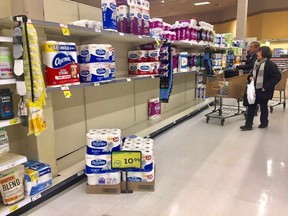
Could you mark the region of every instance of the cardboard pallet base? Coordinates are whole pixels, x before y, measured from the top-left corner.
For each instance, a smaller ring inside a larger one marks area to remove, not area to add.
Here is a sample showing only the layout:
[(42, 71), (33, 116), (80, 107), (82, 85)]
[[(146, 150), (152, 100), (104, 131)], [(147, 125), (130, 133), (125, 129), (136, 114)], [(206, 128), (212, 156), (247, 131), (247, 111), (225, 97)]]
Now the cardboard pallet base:
[[(155, 190), (155, 181), (151, 182), (128, 182), (128, 190), (137, 191), (154, 192)], [(121, 182), (121, 190), (125, 190), (126, 188), (126, 182)]]
[(88, 183), (86, 188), (87, 194), (120, 194), (121, 190), (121, 186), (120, 184), (114, 185), (88, 185)]

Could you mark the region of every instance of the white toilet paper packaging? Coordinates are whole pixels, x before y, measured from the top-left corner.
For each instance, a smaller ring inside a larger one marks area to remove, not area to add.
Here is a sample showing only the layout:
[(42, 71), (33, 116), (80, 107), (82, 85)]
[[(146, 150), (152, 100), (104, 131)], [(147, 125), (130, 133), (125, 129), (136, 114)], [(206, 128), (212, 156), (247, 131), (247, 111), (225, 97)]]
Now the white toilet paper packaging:
[(86, 154), (86, 162), (85, 173), (88, 174), (104, 173), (111, 172), (111, 153), (106, 153), (108, 154), (94, 155), (90, 155)]
[(116, 4), (116, 0), (101, 0), (102, 11), (102, 15), (103, 29), (113, 31), (117, 31), (117, 20), (116, 8), (117, 8)]
[(105, 132), (107, 133), (102, 132), (98, 133), (90, 132), (86, 134), (87, 144), (87, 154), (92, 155), (96, 155), (109, 152), (116, 151), (120, 151), (121, 143), (121, 133), (119, 137), (119, 134), (115, 132)]
[(149, 75), (154, 74), (154, 63), (152, 62), (145, 62), (141, 63), (129, 63), (129, 74), (136, 75)]
[(149, 50), (148, 53), (148, 58), (149, 62), (158, 62), (159, 60), (159, 49), (155, 49), (157, 50)]
[[(128, 171), (128, 182), (153, 182), (155, 177), (155, 172), (154, 167), (153, 165), (152, 169), (148, 170), (140, 170)], [(126, 181), (126, 172), (122, 171), (122, 180), (125, 181)]]
[(0, 132), (0, 155), (5, 153), (9, 152), (9, 145), (8, 134), (6, 130), (5, 129), (1, 129)]
[(96, 82), (110, 80), (114, 75), (112, 74), (115, 74), (115, 64), (111, 63), (92, 63), (88, 64), (80, 64), (80, 82)]
[(142, 50), (135, 50), (133, 51), (128, 51), (128, 62), (130, 63), (134, 63), (147, 62), (148, 60), (148, 51)]
[(121, 180), (121, 172), (116, 170), (112, 171), (110, 171), (106, 173), (96, 174), (87, 174), (87, 181), (88, 185), (111, 185), (120, 184)]
[(89, 45), (84, 45), (78, 46), (78, 61), (80, 64), (85, 63), (107, 62), (115, 62), (115, 51), (113, 47), (109, 44), (87, 44)]

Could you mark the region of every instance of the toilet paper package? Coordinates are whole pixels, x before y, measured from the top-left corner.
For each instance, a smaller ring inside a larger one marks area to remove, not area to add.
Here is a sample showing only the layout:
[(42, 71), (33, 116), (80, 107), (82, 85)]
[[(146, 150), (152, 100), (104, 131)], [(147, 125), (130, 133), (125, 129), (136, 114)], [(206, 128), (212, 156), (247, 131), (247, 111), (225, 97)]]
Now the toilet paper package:
[(115, 62), (115, 51), (113, 47), (109, 44), (87, 44), (89, 45), (84, 45), (78, 46), (78, 61), (80, 64), (85, 63), (107, 62)]
[(188, 52), (181, 52), (180, 54), (179, 52), (179, 56), (178, 71), (181, 72), (188, 72)]
[(88, 185), (113, 185), (120, 184), (121, 180), (121, 172), (117, 170), (112, 170), (106, 173), (94, 174), (87, 174), (87, 181)]
[(111, 172), (111, 153), (108, 153), (104, 154), (104, 153), (100, 155), (90, 155), (86, 154), (86, 162), (85, 173), (88, 174), (107, 173)]
[(74, 21), (72, 24), (78, 26), (84, 27), (88, 27), (89, 21), (90, 20), (85, 20), (87, 19), (83, 20)]
[(87, 154), (94, 155), (96, 155), (114, 151), (120, 151), (121, 141), (121, 134), (120, 134), (116, 132), (112, 132), (108, 131), (110, 132), (91, 132), (87, 133), (86, 138), (87, 150)]
[(142, 31), (142, 13), (141, 6), (137, 4), (133, 4), (129, 6), (129, 18), (130, 24), (129, 22), (130, 29), (130, 33), (136, 35), (141, 35)]
[(148, 51), (142, 50), (137, 50), (133, 51), (129, 51), (128, 54), (128, 61), (129, 63), (142, 62), (147, 62), (148, 60)]
[(155, 62), (159, 61), (159, 49), (154, 49), (156, 50), (148, 50), (148, 58), (149, 62)]
[(121, 32), (125, 33), (129, 33), (129, 7), (125, 5), (122, 5), (117, 7), (117, 21), (118, 31)]
[(25, 173), (24, 177), (25, 183), (24, 181), (25, 187), (25, 194), (28, 196), (32, 196), (39, 193), (52, 186), (52, 176), (51, 169), (50, 165), (35, 161), (30, 160), (24, 164), (25, 168)]
[(117, 8), (116, 4), (116, 0), (101, 0), (102, 11), (102, 15), (103, 29), (113, 31), (117, 31), (117, 15), (116, 8)]
[(147, 0), (143, 0), (142, 3), (142, 35), (149, 35), (150, 31), (149, 21), (150, 19), (150, 4)]
[(9, 142), (8, 135), (7, 131), (3, 128), (1, 129), (0, 130), (0, 155), (4, 154), (8, 152), (9, 152), (10, 148), (9, 147)]
[(52, 41), (45, 41), (42, 45), (42, 54), (43, 62), (45, 70), (47, 86), (57, 86), (65, 84), (79, 84), (79, 70), (77, 60), (77, 52), (75, 43), (71, 43)]
[(153, 62), (154, 66), (153, 71), (154, 74), (159, 74), (159, 70), (161, 62)]
[(88, 64), (80, 64), (80, 81), (83, 82), (95, 82), (111, 80), (115, 73), (115, 63), (92, 63)]
[(129, 74), (134, 75), (149, 75), (154, 74), (153, 68), (154, 70), (154, 63), (152, 62), (145, 62), (143, 63), (129, 63)]
[[(155, 173), (154, 166), (149, 170), (129, 171), (127, 172), (128, 176), (128, 182), (153, 182), (155, 177)], [(122, 171), (122, 180), (125, 181), (126, 181), (126, 172)]]
[(149, 120), (155, 120), (160, 118), (161, 116), (161, 106), (160, 99), (158, 98), (152, 98), (154, 99), (149, 99), (148, 104), (148, 116)]

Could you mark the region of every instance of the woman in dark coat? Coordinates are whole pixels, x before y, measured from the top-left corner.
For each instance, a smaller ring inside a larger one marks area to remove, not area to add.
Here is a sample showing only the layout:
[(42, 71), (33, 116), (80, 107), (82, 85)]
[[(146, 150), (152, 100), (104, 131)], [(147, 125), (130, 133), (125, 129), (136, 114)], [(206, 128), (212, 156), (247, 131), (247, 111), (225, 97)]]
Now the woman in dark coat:
[(257, 60), (254, 65), (253, 71), (253, 75), (249, 76), (249, 80), (254, 79), (255, 85), (256, 95), (256, 99), (255, 104), (248, 105), (248, 111), (245, 123), (245, 125), (239, 128), (244, 131), (251, 130), (253, 123), (255, 111), (257, 107), (257, 104), (259, 104), (261, 113), (260, 118), (260, 124), (257, 128), (266, 128), (269, 122), (268, 119), (268, 101), (273, 98), (273, 95), (276, 84), (281, 80), (281, 74), (276, 64), (269, 60), (272, 56), (270, 48), (267, 46), (263, 46), (258, 49), (257, 55)]

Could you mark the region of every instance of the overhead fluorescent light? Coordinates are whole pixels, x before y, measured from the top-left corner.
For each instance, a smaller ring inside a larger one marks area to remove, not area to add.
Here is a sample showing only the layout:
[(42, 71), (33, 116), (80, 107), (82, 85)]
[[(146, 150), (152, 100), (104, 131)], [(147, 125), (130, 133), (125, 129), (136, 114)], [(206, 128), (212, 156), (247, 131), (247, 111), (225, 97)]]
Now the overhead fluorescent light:
[(210, 4), (210, 2), (200, 2), (196, 3), (193, 3), (193, 5), (197, 6)]

